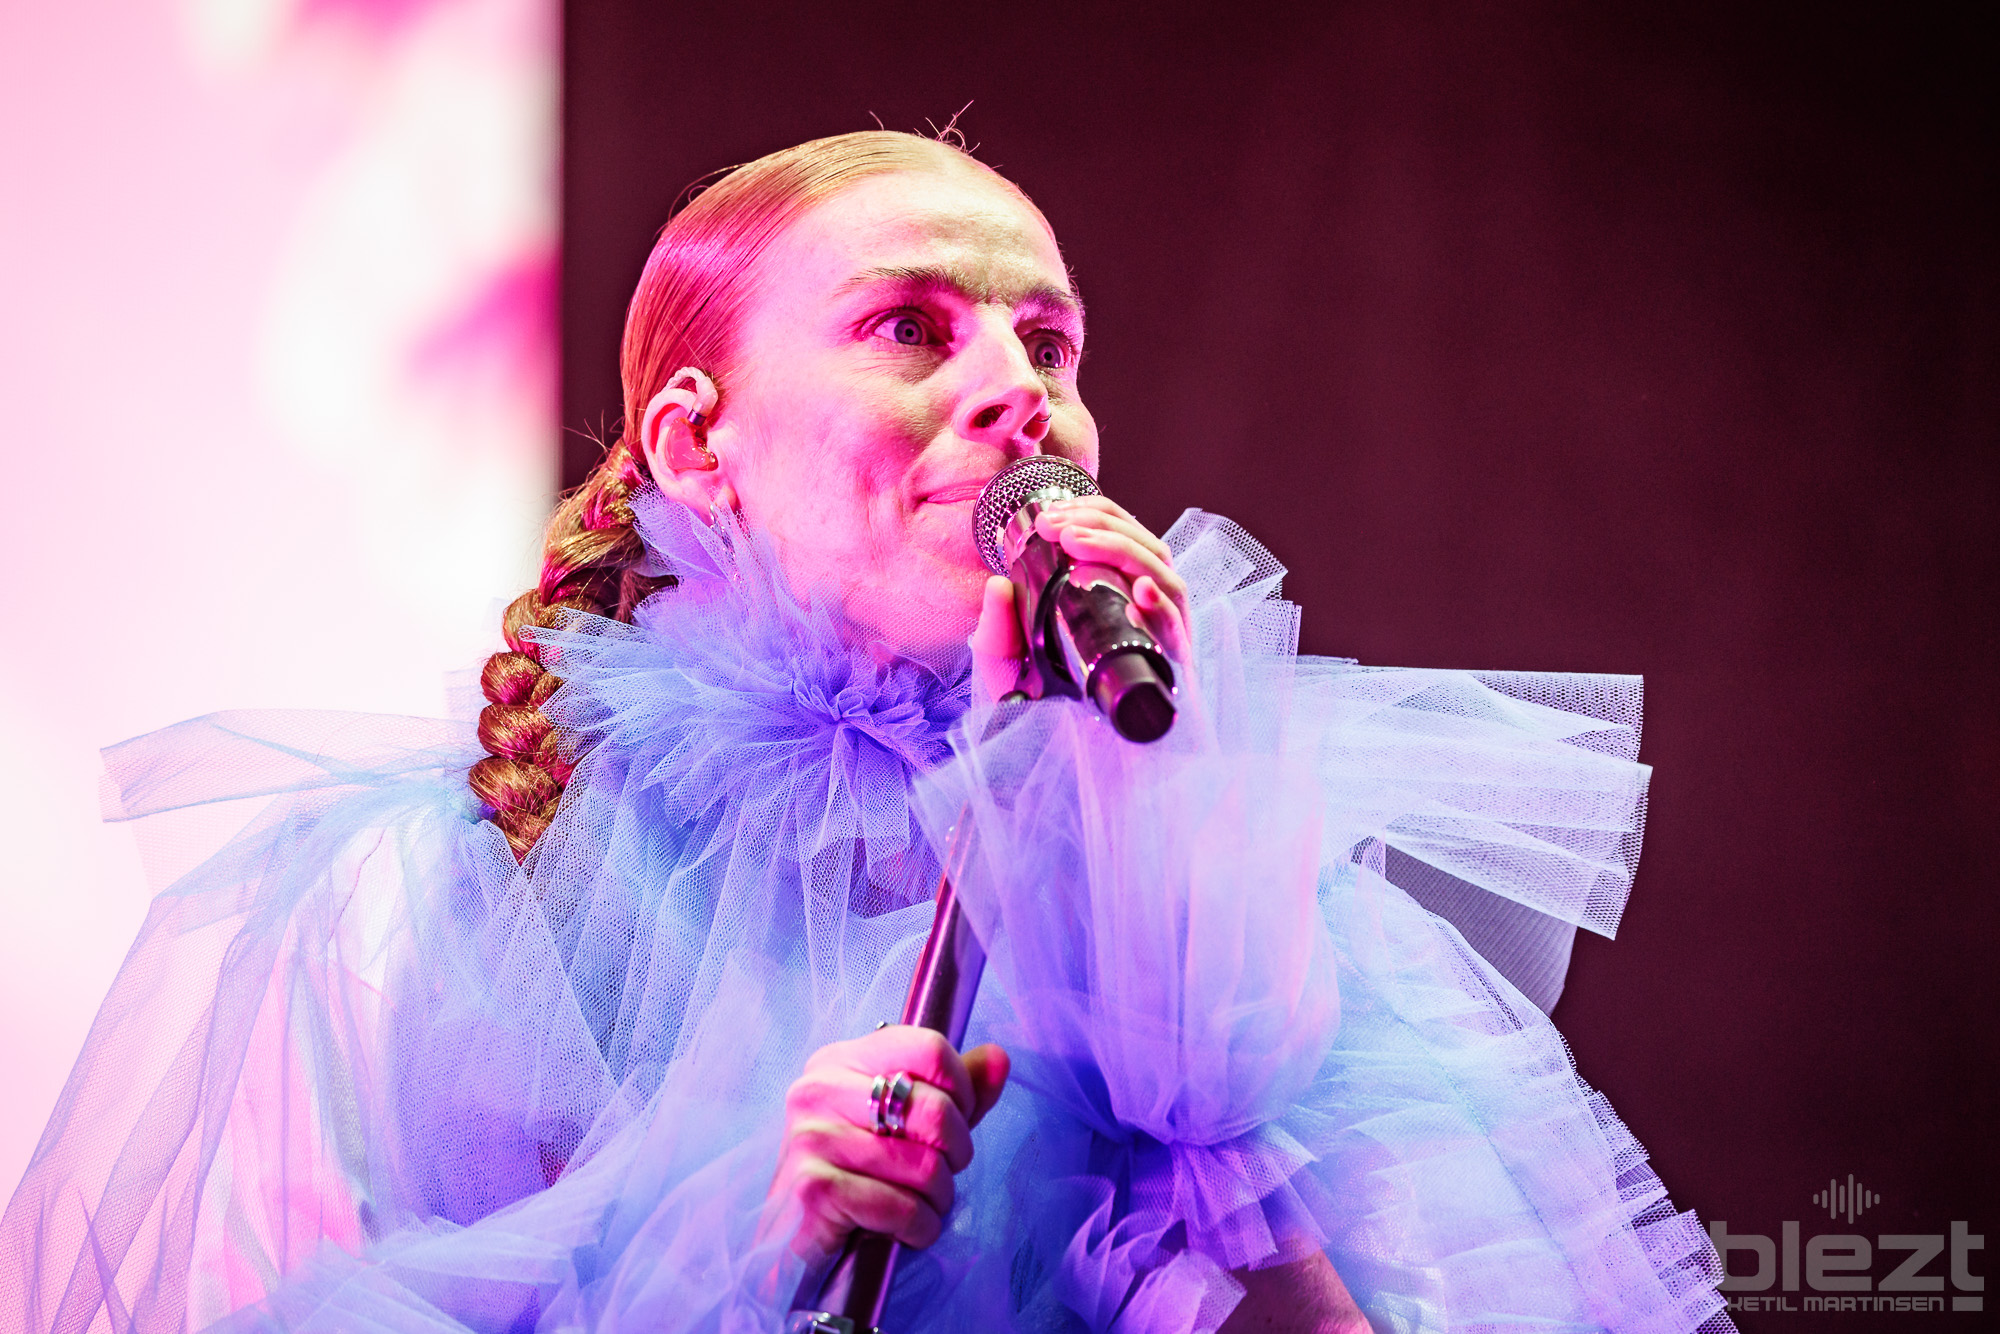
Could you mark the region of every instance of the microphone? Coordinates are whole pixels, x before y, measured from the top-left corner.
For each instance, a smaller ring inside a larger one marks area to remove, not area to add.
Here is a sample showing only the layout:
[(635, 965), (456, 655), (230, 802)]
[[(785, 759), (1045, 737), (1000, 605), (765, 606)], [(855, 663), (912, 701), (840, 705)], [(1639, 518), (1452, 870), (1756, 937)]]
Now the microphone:
[(1170, 730), (1176, 714), (1172, 665), (1132, 610), (1132, 589), (1121, 572), (1104, 564), (1074, 563), (1061, 547), (1035, 532), (1036, 516), (1053, 503), (1101, 493), (1093, 477), (1074, 464), (1050, 455), (1031, 455), (1002, 468), (983, 488), (973, 514), (973, 541), (988, 569), (1011, 580), (1028, 652), (1015, 696), (1034, 699), (1055, 696), (1091, 700), (1124, 738), (1136, 742), (1153, 742)]

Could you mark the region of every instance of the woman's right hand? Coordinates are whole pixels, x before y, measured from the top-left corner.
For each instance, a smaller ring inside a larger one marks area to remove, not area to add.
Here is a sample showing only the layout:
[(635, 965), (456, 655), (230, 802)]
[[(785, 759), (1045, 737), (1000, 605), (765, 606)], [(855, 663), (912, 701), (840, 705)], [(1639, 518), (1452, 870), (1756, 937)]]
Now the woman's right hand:
[[(935, 1031), (898, 1024), (815, 1051), (787, 1094), (785, 1142), (770, 1192), (767, 1219), (786, 1217), (795, 1203), (801, 1216), (792, 1249), (813, 1264), (836, 1253), (855, 1228), (878, 1232), (920, 1249), (937, 1240), (954, 1198), (953, 1175), (966, 1167), (974, 1157), (970, 1131), (996, 1102), (1008, 1075), (1009, 1059), (998, 1045), (986, 1044), (960, 1055)], [(903, 1137), (875, 1134), (870, 1094), (877, 1076), (892, 1079), (901, 1071), (913, 1082)]]

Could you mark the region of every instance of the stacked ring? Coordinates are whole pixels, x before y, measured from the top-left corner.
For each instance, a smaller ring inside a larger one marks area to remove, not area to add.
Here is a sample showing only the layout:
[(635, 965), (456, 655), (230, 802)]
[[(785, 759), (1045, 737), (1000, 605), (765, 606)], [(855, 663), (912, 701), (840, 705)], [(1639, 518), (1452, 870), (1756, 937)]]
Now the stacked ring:
[(906, 1072), (899, 1071), (890, 1076), (876, 1076), (873, 1081), (869, 1099), (873, 1122), (873, 1133), (879, 1136), (903, 1137), (906, 1131), (907, 1116), (914, 1087), (911, 1078)]

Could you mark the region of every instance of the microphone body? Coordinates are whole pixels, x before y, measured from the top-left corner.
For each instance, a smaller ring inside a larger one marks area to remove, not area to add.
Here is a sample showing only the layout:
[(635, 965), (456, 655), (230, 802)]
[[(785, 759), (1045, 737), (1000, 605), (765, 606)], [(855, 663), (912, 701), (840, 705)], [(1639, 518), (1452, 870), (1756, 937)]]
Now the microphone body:
[[(952, 878), (964, 858), (971, 830), (969, 819), (961, 817), (936, 894), (934, 922), (912, 976), (900, 1022), (941, 1032), (954, 1048), (961, 1047), (987, 956), (963, 911)], [(804, 1277), (784, 1327), (785, 1334), (883, 1334), (879, 1327), (902, 1248), (891, 1236), (856, 1230), (830, 1264)]]
[(1133, 608), (1131, 587), (1121, 572), (1107, 565), (1074, 562), (1060, 546), (1035, 531), (1036, 518), (1050, 505), (1100, 492), (1093, 479), (1079, 467), (1052, 456), (1036, 455), (1016, 461), (990, 479), (975, 508), (974, 539), (987, 566), (1013, 582), (1027, 653), (1017, 693), (1027, 698), (1066, 697), (1091, 700), (1125, 739), (1141, 743), (1156, 740), (1171, 728), (1176, 712), (1172, 666)]

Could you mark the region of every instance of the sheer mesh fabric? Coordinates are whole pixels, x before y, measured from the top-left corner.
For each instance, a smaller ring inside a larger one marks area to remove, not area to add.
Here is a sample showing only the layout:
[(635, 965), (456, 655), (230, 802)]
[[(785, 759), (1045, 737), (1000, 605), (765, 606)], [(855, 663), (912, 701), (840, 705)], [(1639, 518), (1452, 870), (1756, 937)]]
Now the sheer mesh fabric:
[(1693, 1215), (1676, 1213), (1629, 1132), (1578, 1076), (1560, 1037), (1531, 1001), (1447, 922), (1390, 881), (1390, 861), (1456, 885), (1466, 914), (1517, 912), (1562, 929), (1489, 936), (1494, 949), (1522, 967), (1566, 949), (1571, 926), (1615, 930), (1636, 862), (1648, 772), (1637, 762), (1637, 680), (1385, 669), (1294, 656), (1298, 612), (1279, 597), (1281, 566), (1233, 523), (1194, 511), (1166, 535), (1191, 589), (1197, 657), (1174, 733), (1147, 748), (1124, 745), (1085, 707), (978, 708), (954, 737), (955, 759), (919, 782), (932, 838), (969, 819), (979, 835), (959, 889), (1009, 1003), (991, 1030), (1011, 1047), (1021, 1088), (1048, 1105), (1029, 1141), (1050, 1205), (1007, 1234), (1017, 1270), (1054, 1274), (1051, 1287), (1072, 1310), (1176, 1312), (1135, 1328), (1198, 1328), (1228, 1272), (1323, 1247), (1370, 1314), (1394, 1329), (1479, 1328), (1533, 1318), (1559, 1329), (1694, 1329), (1720, 1311), (1712, 1253)]
[(1214, 1330), (1241, 1296), (1228, 1271), (1322, 1246), (1380, 1327), (1686, 1330), (1720, 1318), (1712, 1253), (1692, 1216), (1676, 1213), (1611, 1108), (1579, 1080), (1556, 1030), (1457, 930), (1391, 882), (1403, 862), (1454, 879), (1471, 897), (1609, 933), (1624, 903), (1644, 811), (1634, 680), (1370, 669), (1295, 656), (1298, 611), (1280, 598), (1278, 563), (1228, 521), (1193, 512), (1168, 535), (1194, 591), (1196, 644), (1179, 726), (1155, 748), (1125, 746), (1086, 708), (1050, 702), (1005, 719), (969, 705), (963, 660), (919, 663), (848, 645), (836, 601), (785, 588), (763, 543), (643, 495), (635, 503), (657, 561), (682, 579), (627, 626), (580, 616), (538, 637), (565, 684), (545, 707), (579, 764), (552, 830), (519, 866), (463, 786), (479, 748), (469, 725), (308, 714), (214, 715), (107, 751), (116, 816), (257, 796), (263, 813), (157, 899), (0, 1228), (0, 1302), (28, 1330), (699, 1330), (771, 1328), (798, 1279), (786, 1217), (763, 1212), (789, 1084), (813, 1048), (893, 1017), (926, 929), (943, 830), (970, 819), (979, 835), (963, 893), (995, 956), (968, 1038), (1010, 1042), (1018, 1080), (982, 1127), (943, 1240), (907, 1261), (890, 1324), (929, 1330)]

